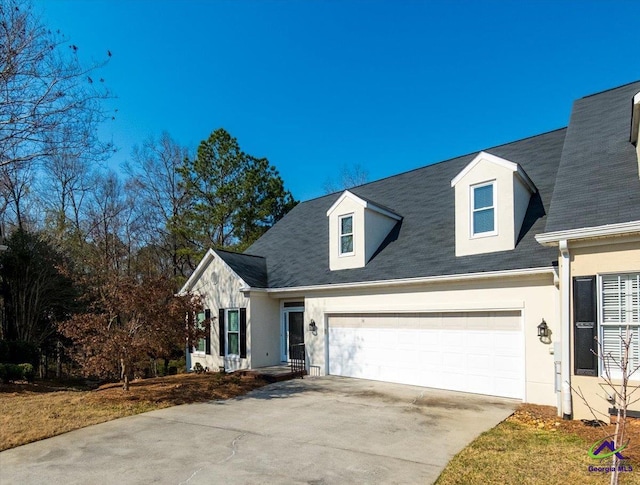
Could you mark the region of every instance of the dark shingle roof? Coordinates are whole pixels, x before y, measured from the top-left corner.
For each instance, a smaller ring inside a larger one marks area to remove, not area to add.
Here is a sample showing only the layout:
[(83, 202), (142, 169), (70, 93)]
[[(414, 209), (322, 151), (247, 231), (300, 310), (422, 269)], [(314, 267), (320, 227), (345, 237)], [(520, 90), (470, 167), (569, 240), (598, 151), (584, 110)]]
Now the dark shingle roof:
[(538, 245), (533, 236), (543, 231), (545, 223), (544, 213), (548, 210), (566, 131), (562, 129), (556, 131), (485, 150), (493, 154), (521, 165), (539, 190), (539, 196), (532, 197), (518, 244), (514, 250), (462, 257), (455, 257), (454, 215), (455, 211), (454, 190), (449, 183), (478, 153), (471, 154), (350, 189), (354, 194), (387, 208), (403, 217), (380, 250), (364, 268), (329, 271), (328, 219), (325, 213), (341, 194), (337, 193), (298, 204), (295, 208), (249, 248), (246, 253), (266, 257), (270, 287), (287, 287), (433, 276), (550, 266), (556, 258), (556, 250)]
[(246, 254), (237, 253), (221, 250), (216, 250), (216, 252), (223, 261), (239, 276), (251, 287), (258, 288), (266, 288), (268, 283), (267, 274), (267, 267), (265, 258)]
[(640, 82), (635, 82), (627, 85), (580, 99), (575, 102), (567, 132), (545, 232), (558, 231), (640, 220), (640, 181), (638, 175), (638, 164), (634, 147), (630, 142), (630, 125), (633, 96), (640, 91)]

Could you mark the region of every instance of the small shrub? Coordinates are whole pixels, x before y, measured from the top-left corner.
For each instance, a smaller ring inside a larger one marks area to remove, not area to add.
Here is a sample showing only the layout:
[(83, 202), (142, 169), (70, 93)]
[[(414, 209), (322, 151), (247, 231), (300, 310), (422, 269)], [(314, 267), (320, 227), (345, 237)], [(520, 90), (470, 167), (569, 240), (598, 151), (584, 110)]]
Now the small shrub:
[(6, 365), (1, 363), (0, 364), (0, 381), (4, 382), (2, 383), (7, 383), (8, 381), (7, 376), (7, 372)]
[(184, 356), (178, 359), (173, 359), (169, 360), (169, 372), (170, 376), (172, 373), (170, 368), (175, 367), (177, 371), (176, 373), (181, 373), (186, 372), (186, 360)]
[(18, 364), (18, 366), (21, 370), (22, 376), (22, 378), (28, 381), (29, 382), (33, 382), (33, 381), (35, 377), (35, 371), (33, 365), (29, 363), (21, 363), (23, 364)]
[(208, 371), (208, 368), (204, 367), (203, 367), (199, 362), (195, 364), (193, 369), (196, 374), (200, 374), (204, 373)]
[(23, 369), (19, 365), (15, 364), (2, 364), (2, 369), (0, 372), (2, 380), (5, 383), (13, 382), (24, 379)]

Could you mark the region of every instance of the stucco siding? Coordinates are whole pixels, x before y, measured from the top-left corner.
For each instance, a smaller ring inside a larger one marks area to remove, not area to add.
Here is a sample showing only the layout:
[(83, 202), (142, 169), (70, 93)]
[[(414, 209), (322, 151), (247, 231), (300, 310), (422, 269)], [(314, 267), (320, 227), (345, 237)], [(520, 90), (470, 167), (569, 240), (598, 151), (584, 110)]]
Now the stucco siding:
[[(640, 239), (618, 238), (609, 238), (574, 246), (570, 244), (571, 264), (571, 277), (581, 276), (600, 275), (610, 273), (619, 273), (640, 272)], [(586, 397), (588, 405), (573, 391), (573, 413), (575, 419), (594, 419), (589, 406), (596, 410), (596, 412), (606, 415), (611, 405), (606, 399), (612, 392), (601, 377), (581, 376), (574, 375), (574, 350), (572, 346), (571, 355), (572, 389), (579, 390)], [(571, 339), (573, 343), (573, 295), (571, 291), (571, 303), (570, 307), (571, 315)], [(635, 411), (640, 411), (640, 403), (636, 403), (629, 408)], [(640, 384), (640, 379), (631, 382), (634, 388)], [(604, 415), (600, 414), (598, 418), (602, 419)], [(617, 385), (620, 381), (614, 381)]]
[(384, 313), (441, 312), (517, 310), (521, 312), (524, 324), (525, 386), (525, 401), (556, 406), (556, 397), (554, 389), (554, 357), (550, 351), (552, 344), (543, 344), (537, 337), (537, 326), (544, 317), (552, 332), (552, 340), (560, 334), (558, 311), (558, 291), (553, 282), (553, 275), (545, 274), (525, 277), (448, 283), (442, 282), (402, 289), (398, 288), (354, 289), (309, 294), (305, 295), (305, 322), (314, 319), (318, 324), (318, 331), (316, 336), (305, 328), (305, 338), (310, 365), (313, 372), (323, 375), (327, 373), (327, 341), (328, 319), (331, 314), (370, 313)]
[(250, 310), (248, 318), (248, 326), (251, 330), (248, 337), (247, 346), (250, 353), (251, 367), (255, 368), (267, 366), (276, 365), (280, 363), (280, 307), (278, 301), (270, 298), (267, 294), (254, 292), (250, 294)]

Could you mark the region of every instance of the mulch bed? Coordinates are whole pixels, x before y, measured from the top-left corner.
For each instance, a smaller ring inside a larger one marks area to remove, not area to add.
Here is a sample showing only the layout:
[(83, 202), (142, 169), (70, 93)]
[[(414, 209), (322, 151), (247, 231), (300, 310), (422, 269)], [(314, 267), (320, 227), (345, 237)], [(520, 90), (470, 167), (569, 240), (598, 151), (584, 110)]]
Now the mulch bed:
[[(537, 429), (555, 432), (564, 432), (574, 434), (579, 436), (589, 443), (602, 439), (615, 433), (615, 424), (597, 424), (593, 421), (583, 420), (565, 420), (557, 416), (556, 408), (549, 406), (545, 406), (530, 404), (523, 404), (506, 420)], [(629, 443), (623, 454), (635, 463), (640, 463), (640, 419), (627, 418), (627, 436)]]

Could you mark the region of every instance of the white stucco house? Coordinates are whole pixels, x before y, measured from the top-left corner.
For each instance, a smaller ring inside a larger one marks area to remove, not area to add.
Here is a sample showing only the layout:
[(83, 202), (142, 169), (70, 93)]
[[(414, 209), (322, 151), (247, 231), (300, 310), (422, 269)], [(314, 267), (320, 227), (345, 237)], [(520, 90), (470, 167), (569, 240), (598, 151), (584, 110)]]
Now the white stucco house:
[[(198, 362), (211, 369), (259, 368), (289, 361), (290, 344), (304, 344), (307, 371), (312, 374), (347, 376), (507, 397), (533, 403), (557, 406), (560, 415), (578, 418), (591, 416), (572, 390), (579, 387), (601, 410), (616, 405), (603, 399), (602, 375), (606, 362), (593, 354), (601, 340), (608, 356), (620, 353), (619, 336), (628, 323), (635, 332), (632, 354), (635, 363), (640, 362), (637, 332), (640, 321), (640, 195), (638, 127), (640, 120), (640, 81), (577, 100), (567, 127), (428, 166), (299, 204), (242, 254), (210, 249), (182, 289), (201, 294), (211, 320), (209, 336), (189, 350), (190, 366)], [(546, 326), (548, 335), (538, 336)]]

